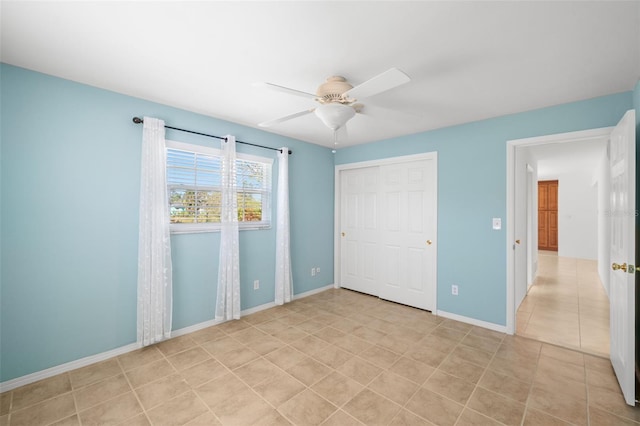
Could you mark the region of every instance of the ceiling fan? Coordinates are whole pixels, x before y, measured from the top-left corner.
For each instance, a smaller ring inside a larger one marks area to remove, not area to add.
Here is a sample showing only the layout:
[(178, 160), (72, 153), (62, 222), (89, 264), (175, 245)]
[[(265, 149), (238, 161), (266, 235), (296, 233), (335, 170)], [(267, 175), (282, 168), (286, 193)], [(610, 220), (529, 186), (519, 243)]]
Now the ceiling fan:
[(314, 100), (320, 105), (292, 114), (260, 123), (260, 127), (268, 127), (309, 114), (313, 113), (329, 128), (337, 135), (337, 130), (345, 128), (346, 123), (362, 110), (365, 105), (356, 102), (402, 85), (410, 81), (410, 77), (398, 68), (392, 68), (354, 87), (343, 76), (334, 76), (327, 78), (326, 82), (320, 85), (315, 94), (313, 94), (266, 82), (255, 84), (274, 90)]

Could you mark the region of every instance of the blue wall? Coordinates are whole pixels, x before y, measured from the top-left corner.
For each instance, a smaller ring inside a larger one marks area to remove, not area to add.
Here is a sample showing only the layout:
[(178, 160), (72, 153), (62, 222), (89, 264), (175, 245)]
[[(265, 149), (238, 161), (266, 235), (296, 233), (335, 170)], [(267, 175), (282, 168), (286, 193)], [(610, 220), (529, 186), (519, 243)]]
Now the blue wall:
[[(0, 382), (136, 342), (137, 253), (141, 126), (131, 123), (132, 116), (154, 116), (172, 125), (219, 135), (234, 134), (238, 139), (272, 147), (288, 146), (294, 151), (290, 159), (290, 189), (293, 279), (296, 294), (333, 283), (333, 227), (334, 167), (332, 150), (243, 126), (2, 64), (1, 71), (1, 191)], [(172, 235), (174, 275), (174, 330), (213, 319), (216, 293), (219, 233)], [(242, 306), (243, 310), (274, 301), (275, 229), (240, 232)], [(168, 130), (167, 139), (218, 146), (218, 141)], [(275, 152), (238, 144), (238, 151), (275, 158)], [(323, 273), (311, 278), (310, 268), (319, 265)], [(260, 290), (252, 290), (255, 279), (260, 279)], [(277, 161), (274, 165), (274, 191), (277, 180)]]
[[(329, 149), (181, 110), (2, 64), (1, 72), (0, 168), (0, 269), (0, 382), (132, 343), (136, 340), (136, 299), (139, 174), (141, 127), (130, 122), (133, 116), (161, 117), (170, 124), (220, 135), (233, 134), (239, 139), (273, 147), (289, 146), (294, 152), (290, 160), (292, 256), (295, 294), (322, 287), (333, 282), (334, 165), (432, 151), (439, 152), (438, 309), (497, 324), (506, 324), (506, 232), (491, 230), (491, 218), (506, 215), (506, 140), (615, 125), (627, 109), (640, 107), (640, 83), (630, 92), (477, 122), (339, 150), (334, 156)], [(174, 275), (174, 330), (214, 318), (219, 233), (172, 235)], [(243, 310), (273, 301), (274, 251), (275, 229), (240, 232)], [(168, 130), (167, 138), (191, 143), (216, 144), (212, 140)], [(273, 152), (237, 145), (240, 152), (275, 157)], [(459, 285), (461, 295), (453, 297), (448, 289), (453, 282)], [(310, 268), (320, 266), (323, 274), (311, 278)], [(252, 290), (255, 278), (261, 281), (260, 291)]]
[[(434, 151), (438, 152), (438, 287), (437, 309), (456, 314), (500, 325), (506, 325), (506, 198), (506, 141), (515, 139), (610, 126), (615, 125), (627, 110), (633, 108), (632, 91), (599, 98), (476, 122), (342, 149), (336, 155), (336, 165)], [(503, 228), (499, 231), (492, 230), (492, 217), (503, 217)], [(459, 285), (459, 296), (451, 296), (451, 284)]]

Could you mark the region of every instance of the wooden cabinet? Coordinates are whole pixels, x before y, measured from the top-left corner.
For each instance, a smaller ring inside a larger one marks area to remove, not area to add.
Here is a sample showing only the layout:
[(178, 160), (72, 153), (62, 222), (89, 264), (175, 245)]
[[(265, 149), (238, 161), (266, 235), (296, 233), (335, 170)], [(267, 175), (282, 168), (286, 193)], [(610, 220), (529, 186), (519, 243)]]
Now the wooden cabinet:
[(538, 249), (543, 250), (558, 251), (558, 180), (552, 181), (538, 181)]

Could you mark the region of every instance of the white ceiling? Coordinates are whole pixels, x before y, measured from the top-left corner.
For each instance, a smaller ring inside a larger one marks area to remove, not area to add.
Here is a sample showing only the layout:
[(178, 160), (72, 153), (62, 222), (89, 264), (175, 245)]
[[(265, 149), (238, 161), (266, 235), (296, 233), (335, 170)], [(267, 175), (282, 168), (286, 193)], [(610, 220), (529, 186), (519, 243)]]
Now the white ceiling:
[(556, 179), (560, 176), (569, 173), (584, 173), (591, 174), (596, 177), (603, 157), (606, 156), (606, 138), (598, 138), (598, 139), (575, 142), (556, 143), (533, 146), (529, 148), (533, 157), (537, 160), (538, 176), (539, 180), (550, 179)]
[[(250, 126), (312, 107), (313, 101), (256, 87), (252, 83), (265, 81), (312, 93), (330, 75), (344, 75), (354, 86), (392, 67), (399, 67), (413, 79), (409, 83), (366, 100), (364, 110), (348, 123), (348, 137), (339, 146), (356, 144), (631, 90), (640, 77), (640, 1), (562, 2), (402, 2), (336, 1), (263, 2), (111, 2), (1, 1), (1, 61), (10, 64)], [(272, 132), (326, 146), (333, 146), (332, 133), (312, 114), (267, 129)], [(406, 112), (416, 116), (376, 112), (375, 106)], [(174, 126), (171, 117), (161, 117)]]

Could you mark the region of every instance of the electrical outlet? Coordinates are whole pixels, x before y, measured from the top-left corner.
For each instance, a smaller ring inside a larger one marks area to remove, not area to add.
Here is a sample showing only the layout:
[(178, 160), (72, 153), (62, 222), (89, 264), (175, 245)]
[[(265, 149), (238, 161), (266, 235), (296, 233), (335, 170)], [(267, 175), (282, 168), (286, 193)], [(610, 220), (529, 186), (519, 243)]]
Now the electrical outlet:
[(455, 284), (451, 286), (451, 291), (452, 295), (453, 295), (457, 296), (458, 294), (458, 285), (455, 285)]
[(315, 268), (311, 268), (311, 276), (315, 276), (316, 274), (316, 270)]
[(316, 267), (316, 274), (320, 274), (320, 267)]
[(259, 280), (254, 280), (253, 286), (254, 290), (258, 290), (259, 288)]

